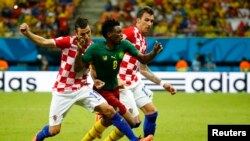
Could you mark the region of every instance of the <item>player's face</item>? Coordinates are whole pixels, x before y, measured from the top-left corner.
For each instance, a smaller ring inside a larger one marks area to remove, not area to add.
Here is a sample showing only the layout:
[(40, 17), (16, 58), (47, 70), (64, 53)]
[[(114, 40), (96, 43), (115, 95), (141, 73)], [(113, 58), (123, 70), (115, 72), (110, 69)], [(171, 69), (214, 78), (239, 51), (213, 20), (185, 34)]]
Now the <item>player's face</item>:
[(137, 18), (137, 24), (136, 24), (140, 32), (145, 35), (145, 34), (149, 33), (151, 28), (152, 28), (154, 20), (154, 16), (149, 14), (150, 13), (144, 13), (142, 17), (141, 18)]
[(89, 24), (87, 27), (82, 29), (83, 28), (77, 28), (76, 34), (78, 37), (79, 38), (85, 39), (84, 40), (87, 44), (90, 40), (91, 34), (91, 28), (90, 30)]
[(110, 32), (110, 36), (109, 37), (112, 42), (116, 44), (119, 44), (123, 38), (122, 31), (121, 32), (121, 27), (120, 26), (116, 26), (114, 27), (112, 32)]

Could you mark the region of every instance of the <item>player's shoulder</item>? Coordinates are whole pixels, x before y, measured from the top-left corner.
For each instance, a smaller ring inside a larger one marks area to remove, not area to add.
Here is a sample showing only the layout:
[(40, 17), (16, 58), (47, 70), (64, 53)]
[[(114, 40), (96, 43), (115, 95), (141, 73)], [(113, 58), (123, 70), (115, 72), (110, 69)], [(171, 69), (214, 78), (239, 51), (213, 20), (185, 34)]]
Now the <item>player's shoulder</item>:
[(62, 49), (69, 48), (70, 48), (72, 43), (73, 43), (74, 37), (72, 36), (60, 36), (62, 37), (58, 37), (53, 39), (55, 43), (56, 46)]
[(95, 42), (91, 44), (90, 44), (89, 48), (102, 48), (100, 47), (104, 46), (104, 42)]
[(134, 26), (130, 26), (125, 28), (122, 30), (124, 32), (132, 30)]
[(135, 31), (133, 30), (137, 29), (136, 25), (133, 25), (129, 26), (123, 29), (122, 31)]
[(129, 41), (125, 39), (123, 39), (120, 44), (123, 45), (131, 44), (130, 41)]
[(124, 29), (122, 33), (123, 33), (123, 38), (133, 42), (135, 41), (137, 36), (136, 35), (138, 32), (138, 28), (135, 26), (131, 26), (129, 27), (125, 29)]
[(57, 40), (70, 40), (71, 38), (71, 40), (75, 39), (75, 36), (71, 36), (70, 35), (66, 36), (61, 36), (54, 39)]

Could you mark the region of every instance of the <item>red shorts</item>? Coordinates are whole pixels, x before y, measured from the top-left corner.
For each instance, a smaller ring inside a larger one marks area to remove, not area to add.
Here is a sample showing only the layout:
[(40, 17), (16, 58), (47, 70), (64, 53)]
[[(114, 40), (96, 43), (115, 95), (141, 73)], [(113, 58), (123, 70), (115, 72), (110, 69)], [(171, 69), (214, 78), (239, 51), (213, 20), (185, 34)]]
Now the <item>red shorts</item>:
[(120, 102), (119, 98), (120, 92), (119, 94), (119, 90), (120, 89), (116, 88), (112, 90), (100, 90), (99, 88), (99, 90), (94, 87), (95, 92), (96, 91), (105, 98), (109, 105), (113, 106), (116, 110), (117, 108), (119, 109), (119, 113), (122, 115), (124, 115), (125, 114), (127, 110), (125, 106)]

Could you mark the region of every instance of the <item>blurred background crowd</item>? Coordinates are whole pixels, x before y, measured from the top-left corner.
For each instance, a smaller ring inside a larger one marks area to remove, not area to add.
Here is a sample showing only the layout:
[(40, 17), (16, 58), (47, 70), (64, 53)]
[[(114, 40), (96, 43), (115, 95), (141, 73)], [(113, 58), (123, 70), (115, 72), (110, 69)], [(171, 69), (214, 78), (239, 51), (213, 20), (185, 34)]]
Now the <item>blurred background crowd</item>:
[(140, 6), (148, 5), (154, 8), (155, 18), (155, 23), (152, 32), (151, 36), (172, 37), (194, 37), (198, 36), (207, 37), (215, 37), (220, 36), (224, 37), (233, 36), (250, 36), (250, 27), (249, 29), (250, 21), (250, 5), (248, 0), (110, 0), (108, 4), (105, 7), (105, 11), (100, 18), (98, 24), (101, 24), (105, 18), (109, 16), (114, 17), (118, 19), (122, 22), (125, 27), (131, 25), (136, 16), (135, 14)]
[[(250, 4), (248, 0), (104, 0), (100, 0), (99, 3), (104, 3), (103, 7), (98, 11), (101, 11), (98, 19), (93, 22), (93, 37), (100, 37), (100, 26), (107, 17), (112, 17), (120, 21), (123, 27), (126, 27), (134, 23), (135, 15), (140, 6), (148, 5), (154, 8), (155, 12), (155, 21), (153, 29), (150, 36), (157, 37), (250, 37)], [(87, 0), (14, 0), (10, 1), (0, 0), (0, 37), (16, 37), (20, 36), (18, 32), (18, 25), (24, 21), (31, 25), (32, 30), (36, 33), (48, 37), (56, 37), (66, 35), (68, 35), (72, 29), (69, 21), (74, 19), (76, 15), (83, 14), (78, 12), (80, 8), (85, 8), (78, 5), (81, 3), (85, 4)], [(92, 5), (96, 4), (93, 0)]]
[(68, 35), (70, 31), (68, 22), (78, 5), (79, 0), (14, 0), (8, 1), (4, 0), (0, 0), (0, 7), (1, 11), (0, 18), (0, 37), (16, 37), (20, 36), (19, 29), (19, 25), (23, 22), (27, 22), (35, 33), (41, 35), (45, 37), (56, 37), (61, 36)]

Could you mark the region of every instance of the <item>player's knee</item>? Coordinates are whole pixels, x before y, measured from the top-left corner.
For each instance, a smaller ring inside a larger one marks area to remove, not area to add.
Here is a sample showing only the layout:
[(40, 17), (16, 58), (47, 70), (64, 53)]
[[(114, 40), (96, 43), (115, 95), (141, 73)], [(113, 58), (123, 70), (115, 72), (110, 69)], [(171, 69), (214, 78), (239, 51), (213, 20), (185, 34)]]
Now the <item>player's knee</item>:
[(119, 113), (122, 115), (124, 115), (127, 111), (126, 107), (122, 104), (120, 103), (117, 104), (119, 109)]
[(53, 136), (54, 136), (60, 133), (60, 126), (54, 126), (50, 127), (49, 131), (52, 137)]
[(106, 108), (103, 109), (103, 114), (109, 118), (113, 117), (114, 116), (116, 112), (114, 108), (112, 106), (108, 105), (104, 107)]
[(148, 104), (147, 104), (142, 107), (141, 106), (141, 111), (142, 109), (143, 113), (147, 115), (150, 114), (156, 113), (157, 111), (156, 107), (151, 103), (150, 103)]
[(111, 124), (112, 126), (112, 123), (110, 119), (111, 118), (109, 118), (105, 116), (103, 116), (103, 118), (101, 120), (102, 125), (106, 127), (110, 126)]
[(94, 110), (104, 115), (109, 118), (113, 117), (115, 113), (116, 112), (114, 108), (107, 103), (104, 103), (96, 107), (95, 108)]

